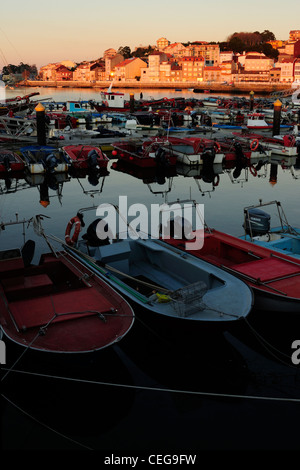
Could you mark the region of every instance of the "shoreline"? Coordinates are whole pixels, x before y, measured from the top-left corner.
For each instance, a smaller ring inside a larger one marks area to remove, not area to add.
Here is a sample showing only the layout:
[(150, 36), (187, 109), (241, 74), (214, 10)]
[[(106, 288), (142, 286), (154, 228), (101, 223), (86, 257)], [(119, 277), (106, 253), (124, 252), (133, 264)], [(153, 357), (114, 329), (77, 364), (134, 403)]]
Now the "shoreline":
[(95, 82), (65, 81), (31, 81), (27, 80), (18, 83), (14, 86), (54, 88), (96, 88), (107, 89), (112, 83), (113, 89), (122, 89), (135, 88), (140, 90), (147, 89), (161, 89), (184, 90), (188, 89), (194, 91), (196, 88), (200, 94), (206, 91), (213, 93), (224, 93), (235, 94), (251, 92), (265, 94), (278, 93), (291, 90), (291, 85), (289, 84), (276, 83), (272, 84), (252, 83), (238, 83), (230, 85), (215, 83), (200, 83), (202, 84), (191, 82), (176, 83), (164, 82), (141, 82), (137, 81), (123, 82), (99, 81)]

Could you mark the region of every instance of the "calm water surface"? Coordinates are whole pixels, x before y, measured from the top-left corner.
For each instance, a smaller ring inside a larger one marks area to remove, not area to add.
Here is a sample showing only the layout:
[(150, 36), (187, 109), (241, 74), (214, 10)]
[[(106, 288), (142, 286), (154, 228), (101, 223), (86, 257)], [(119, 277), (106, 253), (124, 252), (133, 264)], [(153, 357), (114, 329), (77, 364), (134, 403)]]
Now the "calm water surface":
[[(55, 363), (26, 353), (14, 368), (17, 372), (10, 372), (3, 381), (2, 449), (67, 449), (72, 450), (91, 449), (101, 451), (104, 457), (113, 453), (121, 455), (140, 455), (144, 458), (154, 453), (196, 454), (199, 464), (203, 450), (299, 450), (299, 403), (292, 401), (299, 398), (299, 370), (291, 361), (291, 344), (300, 334), (299, 321), (287, 319), (283, 311), (281, 316), (267, 316), (262, 312), (253, 312), (248, 318), (248, 323), (239, 329), (213, 336), (206, 341), (199, 334), (199, 342), (195, 344), (163, 338), (139, 320), (137, 311), (137, 319), (130, 333), (116, 347), (86, 359), (66, 364), (60, 360)], [(96, 207), (103, 202), (119, 204), (119, 196), (128, 196), (128, 204), (143, 203), (149, 208), (152, 203), (170, 202), (191, 197), (204, 206), (206, 222), (210, 226), (237, 236), (242, 234), (243, 208), (256, 203), (277, 200), (281, 202), (291, 225), (299, 225), (299, 206), (300, 172), (295, 165), (289, 166), (279, 159), (263, 166), (255, 177), (247, 168), (235, 180), (231, 170), (220, 172), (217, 186), (202, 175), (186, 174), (179, 168), (177, 174), (158, 183), (156, 175), (130, 175), (114, 168), (116, 162), (111, 156), (107, 175), (100, 178), (98, 184), (92, 185), (87, 176), (47, 182), (39, 176), (30, 184), (22, 178), (9, 181), (1, 180), (0, 211), (2, 221), (26, 218), (42, 213), (45, 217), (43, 223), (46, 233), (63, 238), (67, 223), (80, 208), (94, 207), (85, 213), (86, 227), (96, 216)], [(97, 90), (41, 89), (40, 94), (58, 100), (71, 99), (97, 99)], [(18, 246), (23, 236), (21, 227), (12, 227), (0, 234), (1, 249)], [(152, 91), (143, 91), (144, 97), (199, 96), (190, 92)], [(35, 262), (48, 247), (44, 240), (30, 230), (26, 236), (36, 240)], [(12, 367), (13, 361), (8, 350), (7, 367)], [(50, 202), (45, 208), (40, 201), (46, 199)], [(132, 90), (138, 98), (140, 91)]]

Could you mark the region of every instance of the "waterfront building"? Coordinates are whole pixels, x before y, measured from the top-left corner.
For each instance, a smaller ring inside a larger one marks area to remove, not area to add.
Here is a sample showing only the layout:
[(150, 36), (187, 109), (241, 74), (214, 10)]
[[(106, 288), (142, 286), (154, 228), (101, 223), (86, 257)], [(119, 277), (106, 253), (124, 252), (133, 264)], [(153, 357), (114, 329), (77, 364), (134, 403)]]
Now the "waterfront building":
[(55, 80), (59, 81), (66, 80), (72, 80), (73, 78), (73, 71), (72, 71), (68, 68), (62, 64), (60, 64), (56, 67), (55, 72)]
[(199, 57), (203, 57), (206, 61), (207, 64), (214, 65), (218, 65), (220, 61), (220, 49), (218, 44), (210, 44), (206, 42), (202, 41), (196, 41), (187, 46), (187, 55)]
[(56, 80), (56, 70), (60, 63), (50, 63), (46, 65), (41, 67), (39, 71), (39, 76), (41, 79), (42, 80)]
[(103, 81), (106, 79), (105, 64), (103, 61), (98, 61), (91, 65), (90, 70), (90, 79), (92, 82), (99, 81)]
[(281, 68), (279, 67), (272, 67), (274, 68), (270, 69), (270, 82), (276, 82), (276, 83), (280, 82), (281, 76)]
[(274, 65), (274, 60), (266, 56), (265, 54), (257, 52), (249, 52), (245, 55), (244, 68), (245, 72), (253, 71), (258, 72), (265, 71), (269, 71)]
[(294, 81), (298, 83), (300, 88), (300, 58), (297, 58), (294, 62)]
[(83, 62), (77, 66), (73, 73), (73, 80), (76, 81), (90, 81), (91, 79), (91, 63), (89, 62)]
[(226, 82), (229, 83), (232, 81), (232, 76), (237, 70), (237, 64), (232, 60), (227, 60), (229, 61), (224, 61), (219, 64), (219, 66), (221, 70), (221, 80)]
[(223, 51), (219, 53), (219, 58), (220, 64), (224, 62), (233, 61), (234, 55), (233, 51)]
[(182, 67), (182, 81), (186, 82), (187, 81), (195, 82), (199, 81), (203, 81), (203, 74), (205, 62), (204, 58), (200, 56), (199, 57), (195, 56), (185, 56), (178, 60), (178, 64)]
[(203, 77), (204, 81), (209, 82), (220, 82), (222, 81), (221, 68), (218, 66), (205, 66), (204, 69), (203, 73)]
[(116, 66), (115, 65), (114, 76), (114, 80), (124, 81), (136, 79), (137, 77), (141, 78), (141, 69), (144, 69), (147, 64), (142, 59), (133, 57), (133, 58), (126, 59), (120, 63)]
[(163, 52), (156, 51), (154, 52), (148, 56), (148, 67), (145, 67), (141, 69), (141, 81), (151, 82), (159, 82), (160, 80), (160, 68), (161, 64), (167, 62), (168, 60), (168, 55)]
[[(123, 61), (124, 61), (124, 56), (120, 54), (115, 53), (114, 55), (109, 54), (105, 55), (104, 59), (105, 61), (105, 79), (108, 80), (112, 80), (114, 76), (114, 73), (115, 67)], [(110, 51), (112, 51), (111, 48)]]
[(277, 67), (279, 67), (281, 71), (280, 80), (280, 82), (285, 83), (290, 83), (294, 81), (294, 59), (290, 57), (286, 58), (284, 58), (279, 62), (277, 63)]
[(171, 75), (170, 81), (173, 82), (181, 82), (182, 80), (182, 67), (176, 63), (172, 63), (171, 66), (170, 77)]
[(186, 47), (181, 43), (178, 42), (170, 44), (164, 48), (163, 52), (169, 54), (174, 57), (177, 58), (185, 56), (187, 52)]

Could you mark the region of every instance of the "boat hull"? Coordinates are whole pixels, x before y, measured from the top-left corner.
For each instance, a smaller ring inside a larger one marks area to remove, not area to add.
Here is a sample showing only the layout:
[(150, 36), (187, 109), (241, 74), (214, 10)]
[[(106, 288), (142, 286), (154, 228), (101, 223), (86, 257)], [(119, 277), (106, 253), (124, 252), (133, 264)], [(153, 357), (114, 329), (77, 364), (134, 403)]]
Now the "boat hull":
[[(183, 258), (180, 250), (173, 249), (157, 240), (126, 240), (97, 248), (88, 248), (89, 256), (84, 252), (86, 248), (85, 243), (80, 243), (77, 251), (70, 247), (65, 248), (81, 261), (88, 264), (93, 271), (121, 293), (121, 295), (148, 311), (148, 315), (154, 315), (161, 320), (177, 327), (192, 328), (203, 323), (220, 324), (229, 324), (247, 316), (251, 311), (253, 303), (252, 292), (242, 280), (235, 284), (237, 280), (233, 276), (196, 259), (188, 254)], [(165, 291), (173, 292), (169, 295), (164, 295)], [(119, 276), (113, 273), (118, 272)]]
[[(223, 269), (237, 277), (244, 280), (253, 290), (254, 294), (254, 307), (270, 312), (282, 312), (299, 315), (300, 311), (300, 261), (293, 258), (254, 244), (215, 230), (209, 230), (205, 235), (203, 248), (200, 250), (191, 251), (192, 256), (195, 256)], [(164, 242), (176, 246), (185, 251), (184, 244), (179, 240), (171, 239)]]
[(52, 253), (43, 255), (38, 266), (24, 266), (23, 260), (19, 255), (11, 256), (12, 252), (17, 250), (1, 251), (0, 270), (0, 320), (1, 328), (6, 338), (12, 342), (24, 348), (47, 353), (64, 354), (80, 354), (92, 352), (106, 348), (121, 340), (131, 328), (134, 321), (134, 314), (131, 308), (119, 294), (102, 281), (94, 279), (91, 272), (67, 253), (59, 253), (57, 258)]

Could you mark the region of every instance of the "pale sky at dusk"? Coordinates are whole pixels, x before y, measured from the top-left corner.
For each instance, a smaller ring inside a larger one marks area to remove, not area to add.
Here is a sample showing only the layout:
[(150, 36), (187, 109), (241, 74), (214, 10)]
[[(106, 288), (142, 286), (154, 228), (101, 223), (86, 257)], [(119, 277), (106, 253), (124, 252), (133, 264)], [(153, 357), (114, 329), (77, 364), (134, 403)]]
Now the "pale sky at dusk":
[(251, 32), (269, 30), (273, 32), (277, 39), (288, 39), (289, 30), (300, 29), (300, 0), (290, 0), (286, 5), (280, 0), (253, 0), (248, 3), (238, 0), (191, 0), (187, 2), (180, 0), (154, 0), (150, 1), (132, 0), (117, 0), (104, 2), (100, 0), (52, 0), (48, 2), (37, 0), (15, 0), (2, 5), (0, 32), (0, 71), (6, 63), (16, 64), (23, 63), (36, 64), (38, 68), (50, 62), (59, 62), (63, 60), (71, 60), (75, 62), (96, 59), (102, 56), (104, 51), (111, 47), (117, 50), (121, 46), (129, 46), (132, 50), (140, 45), (155, 45), (158, 38), (165, 37), (172, 42), (205, 41), (223, 41), (234, 32), (247, 31)]

